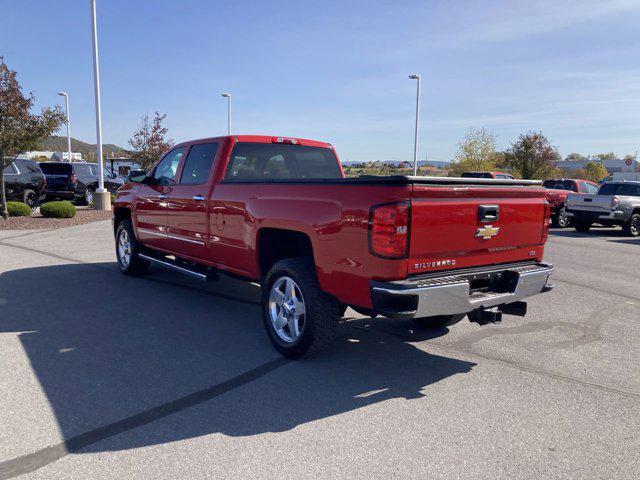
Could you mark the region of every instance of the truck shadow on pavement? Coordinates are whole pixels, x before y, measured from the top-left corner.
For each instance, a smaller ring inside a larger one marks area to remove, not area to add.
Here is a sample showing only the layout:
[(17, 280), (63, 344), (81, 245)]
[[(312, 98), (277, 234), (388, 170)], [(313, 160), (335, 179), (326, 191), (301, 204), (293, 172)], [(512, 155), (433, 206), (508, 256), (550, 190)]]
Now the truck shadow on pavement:
[[(476, 364), (425, 352), (410, 343), (446, 333), (446, 329), (432, 333), (401, 334), (410, 328), (410, 322), (395, 324), (387, 335), (367, 330), (376, 320), (357, 320), (340, 327), (336, 346), (318, 358), (293, 362), (281, 358), (271, 347), (261, 322), (257, 287), (239, 283), (198, 284), (155, 269), (144, 278), (130, 278), (118, 274), (114, 263), (54, 265), (10, 271), (0, 275), (0, 331), (17, 333), (32, 368), (53, 411), (68, 451), (90, 452), (126, 449), (175, 441), (218, 432), (232, 437), (286, 431), (308, 422), (339, 415), (386, 400), (428, 397), (430, 386), (453, 375), (470, 371)], [(230, 299), (234, 294), (244, 302)]]

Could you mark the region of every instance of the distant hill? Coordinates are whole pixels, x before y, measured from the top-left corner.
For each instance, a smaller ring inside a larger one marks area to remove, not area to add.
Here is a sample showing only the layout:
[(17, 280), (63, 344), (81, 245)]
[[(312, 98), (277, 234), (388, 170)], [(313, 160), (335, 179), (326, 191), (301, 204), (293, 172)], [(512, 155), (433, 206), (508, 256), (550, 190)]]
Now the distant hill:
[[(67, 136), (52, 136), (40, 142), (38, 146), (38, 150), (51, 151), (67, 151)], [(84, 159), (88, 159), (95, 156), (96, 152), (96, 144), (90, 144), (71, 137), (71, 147), (73, 152), (81, 152)], [(103, 144), (103, 151), (106, 157), (119, 156), (129, 156), (130, 152), (123, 148), (113, 144)]]

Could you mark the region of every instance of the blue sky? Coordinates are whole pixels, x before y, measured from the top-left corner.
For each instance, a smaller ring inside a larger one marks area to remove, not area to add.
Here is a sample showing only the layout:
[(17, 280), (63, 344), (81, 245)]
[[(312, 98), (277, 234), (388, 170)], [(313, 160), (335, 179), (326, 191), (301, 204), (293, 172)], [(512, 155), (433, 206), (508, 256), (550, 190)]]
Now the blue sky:
[[(98, 0), (104, 142), (125, 146), (143, 114), (157, 110), (167, 114), (166, 126), (175, 141), (224, 134), (226, 127), (226, 107), (220, 91), (233, 93), (233, 132), (275, 134), (324, 140), (335, 144), (344, 161), (408, 159), (412, 156), (415, 83), (406, 77), (414, 71), (423, 74), (420, 159), (450, 160), (467, 129), (485, 127), (497, 135), (499, 147), (507, 147), (518, 135), (529, 130), (542, 130), (564, 155), (574, 151), (585, 154), (613, 151), (621, 156), (640, 148), (640, 0), (580, 1), (328, 1)], [(0, 54), (18, 74), (25, 90), (35, 93), (39, 106), (61, 103), (56, 91), (64, 89), (71, 93), (72, 136), (95, 143), (89, 0), (1, 0)]]

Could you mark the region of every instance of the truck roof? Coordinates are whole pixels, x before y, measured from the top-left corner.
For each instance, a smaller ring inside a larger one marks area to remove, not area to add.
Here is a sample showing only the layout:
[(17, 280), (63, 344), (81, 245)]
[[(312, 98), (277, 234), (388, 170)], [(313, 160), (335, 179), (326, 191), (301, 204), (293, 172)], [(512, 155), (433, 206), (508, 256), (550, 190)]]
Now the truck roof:
[(293, 143), (305, 146), (309, 146), (325, 148), (333, 148), (333, 146), (329, 143), (308, 139), (294, 137), (267, 135), (259, 135), (241, 134), (239, 135), (225, 135), (213, 137), (197, 139), (186, 141), (176, 145), (176, 147), (187, 144), (226, 139), (233, 139), (237, 142), (245, 143)]

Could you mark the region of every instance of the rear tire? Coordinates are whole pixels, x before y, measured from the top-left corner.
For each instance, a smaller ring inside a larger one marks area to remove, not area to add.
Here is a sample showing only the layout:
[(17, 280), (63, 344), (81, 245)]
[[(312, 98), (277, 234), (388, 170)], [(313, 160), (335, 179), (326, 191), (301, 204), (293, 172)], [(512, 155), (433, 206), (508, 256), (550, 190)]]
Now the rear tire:
[(84, 197), (83, 202), (85, 205), (89, 205), (93, 204), (94, 198), (94, 193), (92, 189), (88, 187), (87, 186)]
[(552, 223), (554, 227), (559, 228), (567, 228), (570, 224), (570, 218), (567, 213), (563, 206), (558, 212), (552, 219)]
[(623, 226), (623, 231), (626, 235), (634, 237), (640, 236), (640, 213), (634, 213), (631, 217)]
[(119, 268), (122, 273), (131, 276), (138, 276), (146, 273), (149, 267), (149, 262), (139, 257), (142, 247), (138, 242), (133, 231), (131, 220), (125, 219), (120, 222), (116, 231), (116, 254)]
[(264, 325), (275, 348), (284, 356), (295, 359), (305, 356), (313, 356), (328, 348), (333, 342), (341, 310), (341, 304), (322, 291), (319, 286), (313, 266), (304, 258), (291, 258), (278, 261), (268, 272), (262, 286), (262, 304)]
[(592, 225), (592, 223), (588, 221), (580, 219), (575, 219), (575, 222), (574, 227), (576, 231), (582, 233), (588, 233)]
[(32, 212), (35, 211), (38, 206), (38, 197), (35, 191), (28, 189), (23, 192), (23, 202), (29, 206)]
[(430, 317), (426, 317), (414, 318), (412, 319), (415, 324), (423, 328), (432, 329), (437, 329), (445, 327), (448, 327), (460, 322), (464, 318), (466, 314), (456, 314), (454, 315), (445, 315)]

